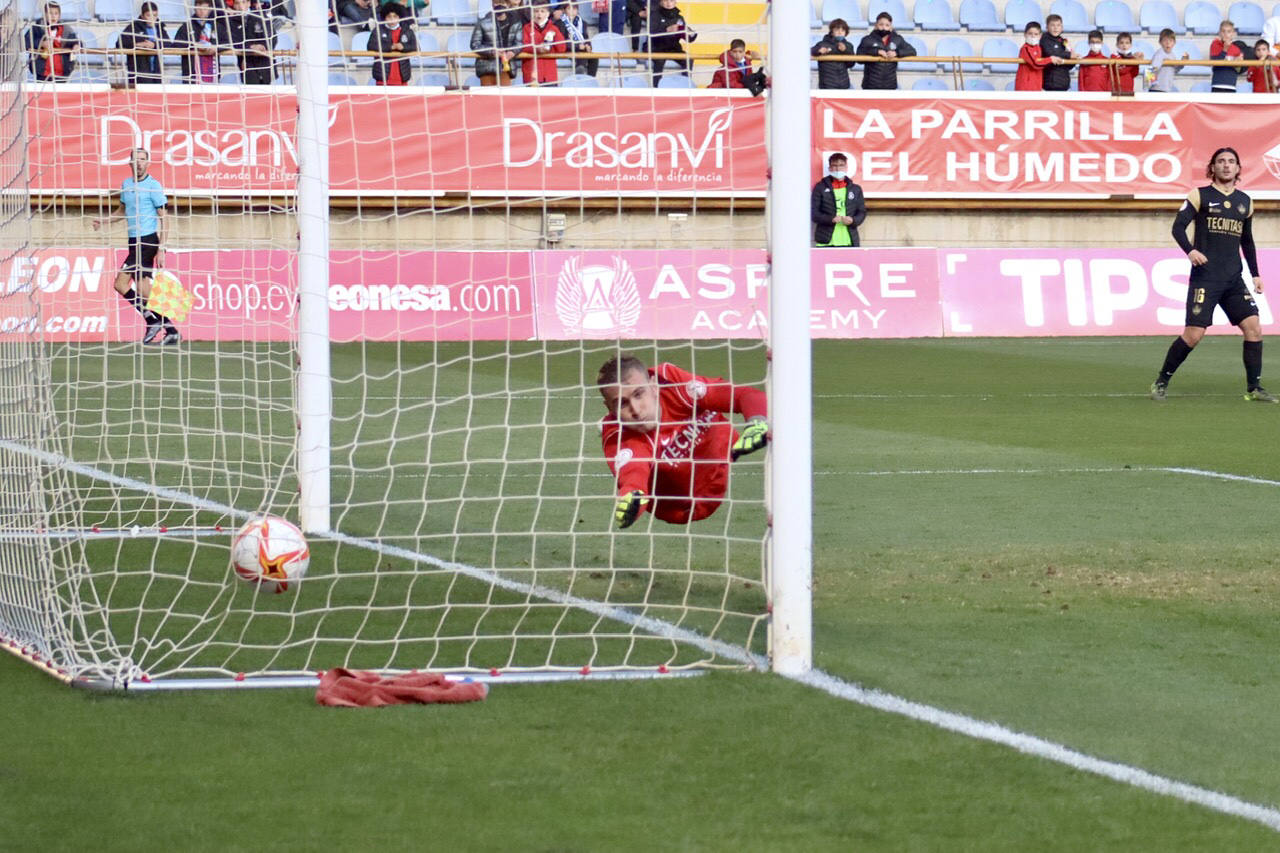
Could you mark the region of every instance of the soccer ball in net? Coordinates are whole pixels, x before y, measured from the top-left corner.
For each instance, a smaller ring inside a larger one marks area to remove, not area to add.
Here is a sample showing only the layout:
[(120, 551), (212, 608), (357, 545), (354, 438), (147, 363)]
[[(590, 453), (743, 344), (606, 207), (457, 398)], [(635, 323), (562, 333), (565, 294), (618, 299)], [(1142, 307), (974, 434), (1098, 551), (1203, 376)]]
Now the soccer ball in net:
[(249, 582), (260, 584), (266, 589), (279, 593), (287, 591), (290, 582), (301, 582), (308, 567), (310, 556), (309, 547), (302, 531), (290, 522), (277, 516), (261, 515), (252, 518), (236, 533), (232, 545), (232, 566), (237, 576)]

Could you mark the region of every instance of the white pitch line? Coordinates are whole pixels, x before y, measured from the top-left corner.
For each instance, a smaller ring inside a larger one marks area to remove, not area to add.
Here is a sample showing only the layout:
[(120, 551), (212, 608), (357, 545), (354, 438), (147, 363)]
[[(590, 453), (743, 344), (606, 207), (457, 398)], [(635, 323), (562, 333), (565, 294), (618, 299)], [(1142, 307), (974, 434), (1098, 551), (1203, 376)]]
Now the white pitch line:
[(1280, 480), (1275, 480), (1263, 478), (1225, 473), (1193, 468), (1175, 467), (1164, 467), (1157, 470), (1236, 482), (1241, 482), (1262, 485), (1280, 486)]
[[(1097, 758), (1056, 743), (995, 724), (860, 686), (817, 669), (803, 675), (787, 676), (790, 680), (863, 706), (899, 715), (968, 737), (1008, 746), (1018, 751), (1151, 792), (1259, 823), (1280, 833), (1280, 810), (1158, 775), (1133, 766)], [(650, 632), (658, 636), (689, 643), (703, 650), (762, 670), (768, 667), (768, 659), (742, 648), (711, 639), (671, 623), (537, 585), (523, 583), (477, 567), (446, 561), (432, 556), (339, 533), (330, 533), (325, 536), (343, 543), (461, 573), (508, 590), (561, 603)], [(252, 514), (171, 489), (103, 472), (50, 453), (0, 440), (0, 447), (27, 454), (51, 464), (62, 464), (82, 475), (156, 495), (187, 500), (191, 505), (245, 517)], [(1188, 469), (1171, 469), (1167, 471), (1280, 485), (1280, 482)]]

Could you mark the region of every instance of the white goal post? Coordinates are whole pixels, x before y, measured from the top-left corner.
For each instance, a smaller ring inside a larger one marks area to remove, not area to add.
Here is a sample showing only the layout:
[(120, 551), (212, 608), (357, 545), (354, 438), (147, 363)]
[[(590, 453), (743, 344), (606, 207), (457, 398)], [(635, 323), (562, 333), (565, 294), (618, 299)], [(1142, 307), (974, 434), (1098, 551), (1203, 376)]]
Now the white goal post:
[[(776, 13), (756, 29), (773, 85), (766, 95), (651, 86), (646, 66), (614, 63), (609, 115), (572, 90), (454, 91), (423, 85), (422, 94), (353, 85), (373, 60), (338, 56), (320, 3), (300, 3), (277, 56), (272, 87), (229, 85), (236, 58), (218, 60), (222, 83), (181, 83), (178, 57), (163, 60), (164, 82), (122, 89), (91, 76), (58, 83), (28, 80), (18, 3), (0, 10), (3, 45), (0, 266), (0, 647), (72, 685), (127, 690), (313, 686), (320, 671), (339, 666), (393, 673), (421, 669), (492, 681), (676, 677), (722, 667), (799, 674), (812, 667), (812, 460), (808, 190), (811, 180), (808, 19)], [(627, 531), (612, 525), (615, 483), (601, 451), (597, 370), (623, 353), (690, 371), (692, 387), (708, 380), (768, 390), (772, 445), (733, 464), (720, 508), (694, 524), (668, 524), (647, 515)], [(644, 191), (602, 186), (584, 170), (578, 186), (483, 184), (527, 128), (579, 123), (629, 130), (648, 145), (637, 171), (704, 163), (728, 174), (763, 144), (770, 176), (750, 203), (752, 190), (683, 188), (649, 206)], [(152, 173), (167, 195), (164, 263), (193, 291), (194, 304), (175, 347), (141, 345), (142, 312), (111, 289), (125, 246), (124, 224), (88, 227), (112, 211), (134, 147), (149, 151)], [(240, 580), (229, 569), (231, 533), (259, 512), (295, 519), (308, 535), (312, 557), (306, 578), (278, 596)], [(767, 288), (767, 305), (741, 301), (763, 319), (712, 329), (684, 303), (695, 281), (722, 294)], [(456, 133), (459, 120), (507, 136), (489, 154), (454, 139), (423, 160), (363, 153)], [(683, 205), (708, 235), (685, 240), (665, 204)], [(429, 54), (411, 65), (425, 79), (435, 67)], [(765, 119), (754, 131), (734, 114)]]

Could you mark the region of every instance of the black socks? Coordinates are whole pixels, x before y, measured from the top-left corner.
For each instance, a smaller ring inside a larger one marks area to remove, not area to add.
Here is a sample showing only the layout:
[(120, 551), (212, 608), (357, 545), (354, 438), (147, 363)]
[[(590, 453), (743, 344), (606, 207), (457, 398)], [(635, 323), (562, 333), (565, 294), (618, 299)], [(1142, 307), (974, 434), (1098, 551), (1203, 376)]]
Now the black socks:
[(1243, 341), (1243, 361), (1245, 369), (1247, 382), (1247, 390), (1252, 391), (1259, 387), (1262, 368), (1262, 359), (1263, 341)]
[[(1190, 353), (1193, 348), (1187, 344), (1182, 337), (1178, 336), (1170, 346), (1167, 353), (1165, 361), (1161, 369), (1158, 381), (1167, 383), (1174, 373)], [(1260, 362), (1260, 351), (1259, 353), (1259, 364)]]

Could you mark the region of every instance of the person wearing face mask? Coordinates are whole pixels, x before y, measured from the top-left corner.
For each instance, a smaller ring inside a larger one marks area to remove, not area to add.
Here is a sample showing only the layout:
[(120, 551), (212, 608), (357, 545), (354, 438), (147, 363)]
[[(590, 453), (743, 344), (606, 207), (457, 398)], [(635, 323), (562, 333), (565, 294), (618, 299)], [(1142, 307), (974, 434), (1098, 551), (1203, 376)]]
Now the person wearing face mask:
[(874, 28), (868, 35), (863, 37), (856, 51), (857, 55), (881, 57), (882, 62), (865, 62), (862, 89), (894, 90), (898, 88), (897, 75), (898, 59), (917, 55), (915, 49), (899, 34), (894, 31), (891, 14), (882, 11), (877, 16)]
[[(846, 20), (837, 18), (830, 22), (828, 33), (811, 48), (811, 56), (853, 56), (853, 46), (847, 39), (849, 29)], [(851, 88), (851, 80), (852, 62), (827, 61), (818, 63), (818, 80), (820, 89), (841, 89), (846, 90)]]
[[(1111, 75), (1107, 64), (1081, 64), (1078, 79), (1078, 91), (1110, 91)], [(1097, 30), (1093, 30), (1088, 35), (1088, 53), (1085, 58), (1089, 60), (1100, 60), (1106, 58), (1103, 52), (1103, 34)]]
[(1078, 58), (1074, 51), (1070, 49), (1068, 40), (1063, 36), (1063, 22), (1060, 15), (1052, 14), (1046, 18), (1046, 29), (1041, 38), (1040, 44), (1042, 56), (1060, 60), (1043, 68), (1043, 90), (1048, 91), (1066, 91), (1070, 89), (1070, 77), (1071, 67), (1063, 64), (1065, 60)]
[(516, 72), (512, 61), (521, 48), (523, 23), (508, 10), (505, 0), (496, 0), (491, 11), (483, 15), (474, 26), (471, 36), (470, 47), (477, 55), (475, 73), (483, 86), (509, 85), (513, 81)]
[(857, 229), (865, 220), (867, 211), (862, 189), (847, 178), (847, 156), (838, 152), (830, 155), (828, 162), (828, 174), (814, 185), (811, 194), (811, 220), (814, 226), (814, 245), (818, 247), (857, 247), (860, 243)]
[(1020, 64), (1017, 68), (1015, 79), (1015, 91), (1043, 91), (1043, 69), (1050, 64), (1061, 64), (1061, 58), (1043, 56), (1040, 45), (1042, 30), (1038, 22), (1032, 21), (1027, 24), (1024, 31), (1024, 43), (1019, 53)]
[(403, 23), (409, 16), (408, 8), (397, 2), (389, 2), (380, 7), (383, 23), (373, 31), (368, 46), (368, 50), (377, 52), (382, 55), (373, 62), (372, 77), (376, 85), (407, 85), (411, 78), (411, 65), (407, 55), (418, 50), (415, 32)]

